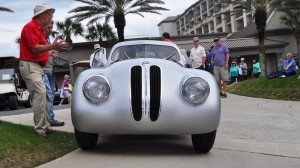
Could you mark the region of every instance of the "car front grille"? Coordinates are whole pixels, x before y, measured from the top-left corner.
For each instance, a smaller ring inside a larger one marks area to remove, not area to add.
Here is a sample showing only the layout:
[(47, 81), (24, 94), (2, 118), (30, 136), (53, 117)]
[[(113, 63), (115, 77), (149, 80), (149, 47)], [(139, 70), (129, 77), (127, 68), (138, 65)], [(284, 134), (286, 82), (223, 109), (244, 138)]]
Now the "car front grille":
[[(143, 93), (145, 93), (142, 89), (143, 82), (144, 82), (148, 81), (147, 79), (144, 81), (142, 79), (142, 67), (140, 66), (133, 66), (131, 70), (131, 102), (133, 117), (135, 121), (140, 121), (142, 117), (143, 109), (142, 110), (143, 98)], [(151, 102), (149, 103), (144, 103), (146, 104), (150, 104), (150, 113), (149, 111), (151, 121), (155, 121), (158, 119), (160, 110), (161, 90), (161, 69), (157, 66), (151, 66), (149, 72), (149, 77), (150, 83), (145, 85), (146, 87), (150, 87), (150, 98), (149, 100), (145, 99), (145, 100)]]
[(151, 66), (150, 69), (150, 117), (151, 121), (155, 121), (158, 119), (160, 107), (161, 88), (161, 72), (159, 67), (157, 66)]
[(133, 66), (131, 70), (131, 101), (133, 116), (136, 121), (140, 121), (142, 116), (142, 70), (141, 66)]

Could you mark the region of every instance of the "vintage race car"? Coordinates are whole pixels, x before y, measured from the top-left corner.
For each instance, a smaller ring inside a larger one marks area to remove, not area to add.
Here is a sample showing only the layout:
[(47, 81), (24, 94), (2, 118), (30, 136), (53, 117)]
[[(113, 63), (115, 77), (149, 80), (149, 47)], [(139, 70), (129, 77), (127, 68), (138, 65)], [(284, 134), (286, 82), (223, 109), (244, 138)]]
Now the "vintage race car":
[(213, 76), (209, 73), (202, 70), (186, 68), (187, 60), (182, 53), (176, 44), (166, 42), (146, 40), (144, 41), (131, 41), (118, 43), (112, 49), (108, 59), (107, 65), (103, 67), (93, 67), (80, 73), (76, 80), (73, 92), (73, 98), (71, 108), (72, 121), (75, 129), (75, 134), (78, 145), (85, 150), (91, 149), (96, 146), (98, 139), (98, 134), (127, 135), (152, 135), (156, 134), (167, 135), (191, 135), (194, 149), (198, 152), (205, 153), (209, 152), (215, 142), (216, 131), (219, 124), (221, 107), (219, 94), (217, 84)]

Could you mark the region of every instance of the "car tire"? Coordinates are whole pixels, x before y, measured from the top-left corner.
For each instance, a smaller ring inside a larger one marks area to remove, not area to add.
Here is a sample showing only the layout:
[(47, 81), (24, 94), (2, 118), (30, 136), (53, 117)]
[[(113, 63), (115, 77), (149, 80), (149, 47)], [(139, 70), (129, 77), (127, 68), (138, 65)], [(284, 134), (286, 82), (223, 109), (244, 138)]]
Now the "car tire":
[(30, 95), (28, 96), (28, 100), (24, 105), (25, 108), (31, 108), (32, 106), (32, 101)]
[(98, 134), (94, 134), (90, 133), (81, 132), (75, 129), (75, 137), (78, 145), (81, 149), (85, 150), (89, 150), (93, 149), (96, 145), (98, 140)]
[(17, 104), (18, 106), (17, 97), (16, 95), (10, 95), (8, 101), (9, 105), (9, 109), (12, 110), (17, 110)]
[(0, 106), (0, 111), (2, 111), (6, 108), (4, 106)]
[(192, 138), (192, 142), (194, 150), (200, 153), (208, 153), (211, 149), (213, 147), (216, 135), (216, 130), (214, 131), (209, 133), (201, 134), (195, 134), (191, 136)]

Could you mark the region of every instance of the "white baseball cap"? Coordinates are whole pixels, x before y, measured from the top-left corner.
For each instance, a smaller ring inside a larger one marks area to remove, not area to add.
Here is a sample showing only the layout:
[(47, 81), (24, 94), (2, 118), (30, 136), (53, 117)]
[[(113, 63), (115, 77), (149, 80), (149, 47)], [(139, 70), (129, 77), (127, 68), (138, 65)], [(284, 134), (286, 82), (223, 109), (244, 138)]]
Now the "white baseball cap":
[(94, 49), (99, 49), (100, 47), (100, 45), (99, 44), (95, 44), (94, 47)]
[(53, 14), (55, 11), (55, 9), (51, 7), (46, 3), (41, 3), (37, 5), (36, 5), (33, 11), (34, 13), (34, 14), (33, 18), (42, 13), (48, 10), (51, 10)]

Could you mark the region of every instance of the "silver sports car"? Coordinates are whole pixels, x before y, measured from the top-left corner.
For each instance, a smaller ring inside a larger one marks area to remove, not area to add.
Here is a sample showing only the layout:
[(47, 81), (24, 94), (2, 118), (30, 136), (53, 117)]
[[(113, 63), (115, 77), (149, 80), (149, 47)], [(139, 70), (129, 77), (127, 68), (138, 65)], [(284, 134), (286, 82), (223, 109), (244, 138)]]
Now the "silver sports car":
[(145, 40), (147, 41), (131, 41), (118, 43), (112, 49), (105, 66), (93, 67), (80, 73), (76, 80), (75, 86), (73, 92), (73, 97), (71, 110), (72, 120), (75, 130), (75, 134), (78, 145), (85, 150), (91, 149), (96, 146), (98, 139), (98, 134), (127, 135), (143, 135), (148, 134), (152, 135), (156, 134), (169, 135), (191, 135), (194, 149), (198, 152), (205, 153), (209, 152), (213, 145), (215, 140), (216, 132), (220, 119), (220, 99), (217, 84), (213, 76), (209, 73), (202, 70), (186, 68), (187, 58), (177, 46), (178, 45), (166, 42)]

